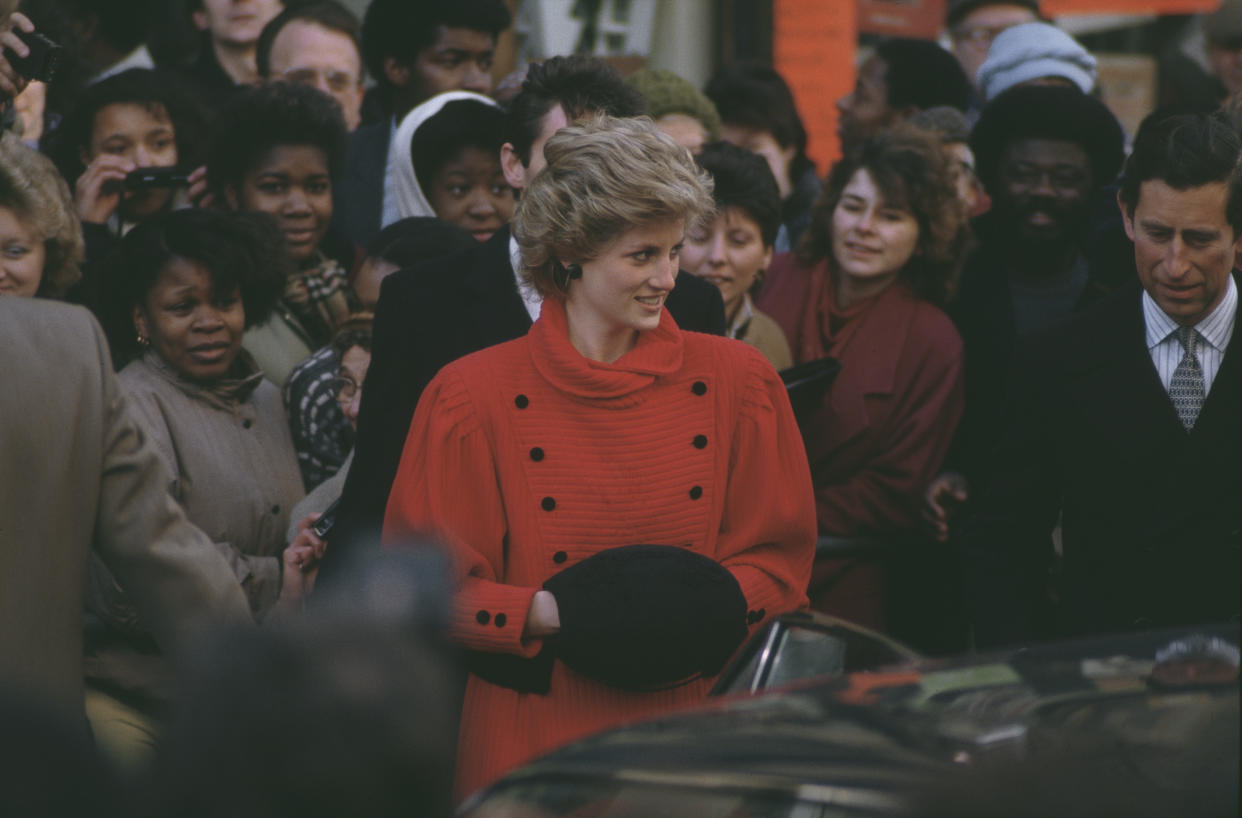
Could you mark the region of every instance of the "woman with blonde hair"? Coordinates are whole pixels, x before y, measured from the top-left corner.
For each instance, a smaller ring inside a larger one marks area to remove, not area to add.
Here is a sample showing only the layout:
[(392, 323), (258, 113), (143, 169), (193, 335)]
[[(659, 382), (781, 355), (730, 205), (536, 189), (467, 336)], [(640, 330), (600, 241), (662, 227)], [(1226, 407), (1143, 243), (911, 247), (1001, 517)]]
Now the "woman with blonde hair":
[(710, 183), (684, 150), (647, 120), (601, 118), (554, 134), (543, 149), (548, 163), (522, 195), (513, 221), (526, 279), (543, 297), (541, 314), (527, 336), (468, 356), (442, 369), (420, 399), (388, 505), (384, 539), (395, 547), (418, 535), (436, 537), (452, 555), (457, 592), (450, 631), (472, 654), (460, 735), (456, 791), (463, 796), (544, 751), (616, 723), (699, 702), (737, 645), (768, 618), (803, 605), (814, 544), (813, 504), (806, 460), (782, 382), (760, 352), (739, 342), (680, 330), (663, 305), (674, 283), (684, 231), (713, 212)]
[(15, 136), (6, 133), (0, 140), (0, 294), (61, 298), (80, 280), (84, 249), (81, 228), (68, 187), (49, 159), (24, 144)]

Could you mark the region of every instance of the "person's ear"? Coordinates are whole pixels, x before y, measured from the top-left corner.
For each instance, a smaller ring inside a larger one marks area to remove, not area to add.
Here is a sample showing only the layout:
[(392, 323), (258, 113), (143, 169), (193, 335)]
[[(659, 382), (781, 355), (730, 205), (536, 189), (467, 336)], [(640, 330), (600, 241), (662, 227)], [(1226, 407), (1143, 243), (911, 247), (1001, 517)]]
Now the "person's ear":
[(201, 31), (207, 31), (210, 27), (210, 20), (205, 9), (197, 9), (192, 12), (192, 19), (196, 28)]
[(1126, 205), (1122, 199), (1120, 189), (1117, 194), (1117, 202), (1122, 218), (1123, 226), (1127, 236), (1131, 242), (1135, 242), (1135, 233), (1132, 214), (1128, 210)]
[(140, 305), (134, 305), (132, 313), (132, 320), (134, 327), (136, 336), (140, 345), (143, 345), (143, 338), (149, 341), (150, 337), (149, 326), (144, 311)]
[(223, 191), (224, 198), (230, 210), (236, 211), (240, 210), (240, 199), (235, 185), (226, 185)]
[(526, 173), (526, 168), (523, 164), (512, 143), (507, 142), (502, 145), (500, 159), (502, 170), (508, 185), (517, 190), (521, 190), (525, 188), (527, 182)]
[(411, 69), (409, 65), (400, 61), (395, 57), (384, 57), (383, 64), (383, 68), (385, 76), (392, 85), (403, 88), (410, 83), (411, 75)]
[(771, 245), (766, 245), (760, 267), (761, 270), (765, 270), (771, 266), (772, 261), (774, 254), (774, 247)]

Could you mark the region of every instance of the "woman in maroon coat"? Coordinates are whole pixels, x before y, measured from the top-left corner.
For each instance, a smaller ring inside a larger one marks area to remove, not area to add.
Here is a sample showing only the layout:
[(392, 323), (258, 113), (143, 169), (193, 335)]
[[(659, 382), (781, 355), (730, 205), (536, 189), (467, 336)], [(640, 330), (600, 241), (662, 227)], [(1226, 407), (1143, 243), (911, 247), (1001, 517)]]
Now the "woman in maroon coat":
[(719, 670), (744, 637), (771, 617), (804, 605), (815, 534), (810, 473), (783, 383), (761, 353), (742, 342), (680, 330), (663, 305), (674, 283), (684, 231), (712, 211), (710, 183), (685, 151), (646, 120), (603, 119), (553, 135), (543, 150), (548, 163), (524, 192), (513, 224), (527, 283), (541, 295), (540, 315), (527, 336), (472, 354), (443, 368), (420, 398), (387, 507), (384, 542), (397, 545), (412, 534), (433, 534), (447, 545), (458, 586), (449, 631), (471, 654), (458, 751), (456, 791), (463, 796), (536, 755), (594, 731), (703, 700)]
[[(778, 255), (756, 304), (784, 328), (797, 364), (831, 355), (843, 368), (815, 414), (802, 423), (815, 488), (819, 532), (824, 535), (851, 537), (901, 534), (917, 528), (922, 492), (944, 458), (962, 411), (962, 343), (952, 323), (941, 310), (964, 243), (966, 226), (946, 162), (936, 143), (920, 132), (901, 126), (877, 136), (833, 167), (797, 255)], [(883, 625), (883, 571), (879, 563), (820, 559), (811, 586), (811, 606), (876, 628)]]

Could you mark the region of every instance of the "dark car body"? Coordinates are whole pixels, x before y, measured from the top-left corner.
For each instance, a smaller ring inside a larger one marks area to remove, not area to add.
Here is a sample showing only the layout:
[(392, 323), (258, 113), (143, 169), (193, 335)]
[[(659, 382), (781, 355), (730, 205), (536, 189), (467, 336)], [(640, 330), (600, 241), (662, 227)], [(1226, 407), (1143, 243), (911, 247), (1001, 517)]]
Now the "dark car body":
[(1123, 635), (1031, 646), (959, 660), (913, 660), (881, 670), (854, 672), (753, 695), (731, 695), (696, 710), (606, 732), (568, 746), (512, 773), (462, 806), (468, 818), (668, 816), (789, 817), (877, 815), (1236, 815), (1238, 803), (1238, 627), (1234, 625)]

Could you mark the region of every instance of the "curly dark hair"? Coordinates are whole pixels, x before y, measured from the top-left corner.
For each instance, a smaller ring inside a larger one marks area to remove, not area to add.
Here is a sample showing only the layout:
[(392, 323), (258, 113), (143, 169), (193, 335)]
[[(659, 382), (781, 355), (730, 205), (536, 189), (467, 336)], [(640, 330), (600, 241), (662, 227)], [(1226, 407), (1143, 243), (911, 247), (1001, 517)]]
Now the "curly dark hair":
[(866, 170), (888, 205), (907, 209), (918, 222), (919, 233), (915, 251), (901, 272), (901, 278), (907, 282), (918, 296), (937, 305), (943, 305), (950, 295), (968, 237), (966, 214), (957, 197), (950, 165), (936, 138), (915, 126), (901, 123), (869, 139), (856, 151), (837, 162), (829, 173), (823, 190), (812, 211), (810, 224), (797, 250), (798, 259), (809, 266), (832, 256), (832, 216), (846, 187), (857, 171)]
[(422, 51), (435, 43), (439, 27), (458, 28), (484, 32), (495, 38), (510, 25), (512, 17), (503, 0), (371, 0), (362, 22), (362, 55), (367, 68), (381, 90), (389, 89), (390, 83), (384, 68), (385, 59), (391, 57), (403, 64), (412, 63)]
[(139, 354), (132, 317), (135, 306), (142, 306), (164, 267), (175, 257), (201, 263), (210, 273), (214, 289), (228, 292), (237, 287), (241, 293), (247, 328), (265, 320), (283, 291), (290, 263), (276, 219), (264, 213), (236, 213), (199, 209), (183, 209), (156, 216), (134, 227), (103, 264), (99, 318), (107, 336), (118, 369)]
[(245, 177), (273, 148), (290, 145), (306, 145), (323, 149), (334, 185), (339, 179), (345, 156), (347, 135), (342, 113), (335, 100), (314, 88), (290, 83), (270, 83), (248, 89), (233, 96), (217, 117), (208, 154), (207, 173), (209, 186), (217, 198), (223, 202), (227, 189), (239, 189)]
[(764, 246), (770, 247), (774, 244), (781, 224), (781, 201), (776, 182), (766, 161), (757, 154), (726, 142), (721, 141), (708, 144), (695, 158), (698, 165), (711, 175), (714, 183), (713, 196), (718, 211), (737, 206), (759, 225)]
[(977, 173), (984, 186), (990, 193), (995, 191), (1001, 157), (1009, 144), (1020, 139), (1040, 139), (1071, 142), (1080, 145), (1088, 155), (1092, 173), (1092, 186), (1097, 187), (1112, 183), (1123, 162), (1124, 135), (1116, 118), (1101, 101), (1074, 88), (1054, 86), (1017, 86), (1006, 91), (988, 103), (971, 133), (970, 144), (976, 158)]
[(570, 121), (594, 114), (604, 114), (620, 118), (638, 116), (646, 112), (646, 103), (640, 92), (627, 84), (615, 69), (598, 58), (584, 55), (552, 57), (541, 64), (531, 65), (519, 92), (510, 103), (504, 122), (503, 141), (511, 143), (523, 166), (529, 166), (532, 147), (540, 132), (543, 117), (555, 106), (561, 105)]
[(177, 148), (178, 166), (187, 169), (197, 167), (202, 157), (202, 136), (206, 128), (205, 114), (183, 82), (167, 72), (145, 69), (131, 69), (100, 81), (83, 91), (76, 104), (53, 134), (44, 148), (71, 187), (85, 170), (84, 157), (88, 159), (97, 116), (107, 106), (117, 104), (132, 104), (141, 106), (156, 116), (166, 117), (172, 125)]

